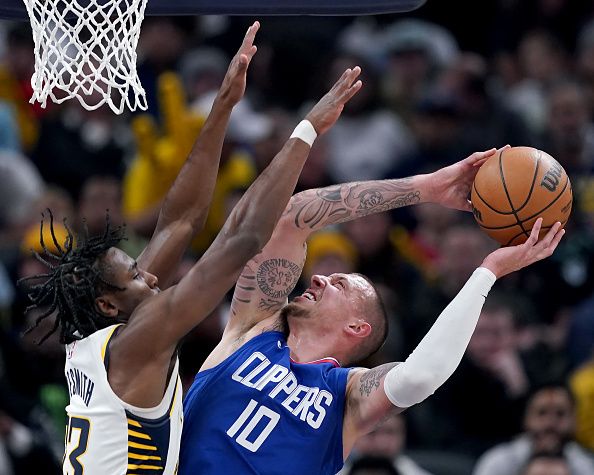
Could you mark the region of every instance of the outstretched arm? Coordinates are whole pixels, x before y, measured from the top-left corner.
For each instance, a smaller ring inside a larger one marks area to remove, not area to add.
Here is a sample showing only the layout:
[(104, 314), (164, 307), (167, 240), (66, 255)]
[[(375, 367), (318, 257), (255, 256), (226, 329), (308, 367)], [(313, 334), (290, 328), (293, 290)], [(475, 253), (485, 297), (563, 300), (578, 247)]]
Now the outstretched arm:
[(426, 399), (451, 376), (459, 364), (473, 333), (487, 295), (496, 279), (551, 255), (564, 235), (564, 230), (560, 229), (560, 223), (556, 223), (541, 241), (537, 242), (543, 219), (539, 219), (533, 227), (530, 238), (522, 245), (498, 249), (485, 258), (481, 267), (475, 271), (464, 287), (440, 315), (427, 334), (404, 363), (390, 363), (370, 370), (364, 369), (354, 371), (351, 375), (347, 387), (347, 405), (344, 428), (344, 446), (347, 454), (358, 437), (370, 431), (392, 411), (401, 411)]
[(216, 180), (224, 137), (232, 109), (243, 97), (246, 85), (246, 73), (251, 60), (256, 51), (253, 42), (260, 24), (256, 22), (248, 29), (241, 46), (230, 64), (220, 89), (207, 119), (187, 159), (166, 196), (158, 218), (156, 228), (149, 243), (138, 259), (139, 266), (156, 275), (159, 279), (161, 288), (167, 287), (179, 260), (196, 234), (202, 230), (206, 221)]
[(467, 199), (474, 178), (481, 164), (496, 152), (493, 150), (478, 152), (459, 162), (430, 174), (400, 179), (354, 182), (301, 192), (292, 197), (286, 210), (264, 250), (248, 263), (241, 275), (235, 290), (227, 332), (232, 338), (242, 334), (273, 315), (287, 302), (287, 297), (298, 281), (305, 259), (307, 238), (311, 233), (328, 225), (345, 222), (371, 214), (423, 202), (435, 202), (450, 207), (470, 211), (471, 207)]
[(495, 153), (495, 148), (484, 152), (478, 152), (455, 164), (432, 173), (405, 178), (346, 183), (323, 188), (304, 191), (293, 196), (283, 219), (292, 219), (295, 233), (300, 232), (306, 235), (327, 225), (341, 223), (365, 216), (410, 205), (427, 202), (435, 202), (447, 207), (468, 211), (472, 210), (467, 198), (473, 181), (483, 162)]

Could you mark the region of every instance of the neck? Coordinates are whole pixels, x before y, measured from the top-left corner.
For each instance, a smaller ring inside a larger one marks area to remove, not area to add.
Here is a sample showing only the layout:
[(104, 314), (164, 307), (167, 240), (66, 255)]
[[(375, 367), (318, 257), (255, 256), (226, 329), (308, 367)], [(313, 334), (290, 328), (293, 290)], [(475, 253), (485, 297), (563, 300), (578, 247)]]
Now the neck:
[(314, 328), (310, 326), (303, 328), (299, 325), (290, 325), (290, 332), (287, 341), (290, 351), (290, 356), (295, 362), (304, 363), (314, 361), (328, 357), (332, 357), (341, 363), (341, 357), (332, 349), (334, 340), (333, 336)]

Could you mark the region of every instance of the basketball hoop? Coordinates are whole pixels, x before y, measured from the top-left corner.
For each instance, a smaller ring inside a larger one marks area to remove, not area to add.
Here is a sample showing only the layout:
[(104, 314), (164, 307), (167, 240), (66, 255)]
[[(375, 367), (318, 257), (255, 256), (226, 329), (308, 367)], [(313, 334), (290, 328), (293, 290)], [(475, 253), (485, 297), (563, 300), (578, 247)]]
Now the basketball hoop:
[(60, 103), (75, 97), (85, 109), (94, 110), (106, 104), (118, 115), (127, 107), (130, 111), (147, 109), (146, 97), (136, 71), (136, 50), (142, 21), (145, 15), (199, 15), (211, 14), (256, 15), (356, 15), (404, 12), (418, 8), (427, 0), (325, 0), (253, 0), (247, 1), (227, 0), (0, 0), (0, 18), (25, 20), (28, 16), (33, 30), (35, 61), (35, 72), (31, 80), (34, 91), (30, 102), (38, 102), (45, 108), (48, 99)]
[(136, 67), (136, 49), (147, 0), (24, 0), (33, 30), (35, 61), (35, 70), (31, 82), (34, 91), (30, 102), (38, 101), (45, 108), (49, 98), (58, 104), (75, 97), (86, 110), (94, 110), (106, 104), (117, 114), (121, 114), (126, 107), (132, 111), (138, 109), (147, 110), (145, 92), (138, 77)]

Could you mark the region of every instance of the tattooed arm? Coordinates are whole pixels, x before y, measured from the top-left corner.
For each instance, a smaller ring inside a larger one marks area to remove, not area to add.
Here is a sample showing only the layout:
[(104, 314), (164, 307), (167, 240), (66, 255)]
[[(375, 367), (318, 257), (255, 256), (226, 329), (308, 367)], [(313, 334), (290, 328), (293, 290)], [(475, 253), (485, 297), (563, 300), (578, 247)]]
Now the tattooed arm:
[(464, 160), (430, 174), (413, 176), (408, 178), (347, 183), (323, 188), (304, 191), (293, 196), (283, 218), (292, 220), (295, 229), (308, 234), (327, 225), (341, 223), (372, 214), (425, 202), (434, 202), (450, 208), (472, 211), (467, 198), (476, 173), (484, 161), (495, 153), (495, 148), (488, 151), (475, 153)]
[(483, 152), (478, 152), (459, 162), (430, 174), (400, 179), (356, 182), (309, 190), (297, 194), (292, 197), (268, 244), (258, 256), (248, 263), (238, 281), (233, 299), (230, 319), (225, 334), (230, 338), (237, 338), (255, 326), (271, 317), (286, 304), (288, 296), (298, 281), (305, 258), (306, 240), (311, 233), (325, 226), (348, 221), (371, 214), (423, 202), (435, 202), (450, 207), (469, 211), (471, 207), (467, 199), (472, 183), (480, 165), (495, 153), (495, 149)]
[(368, 215), (427, 201), (429, 194), (428, 186), (429, 184), (428, 175), (421, 175), (413, 177), (400, 179), (346, 183), (323, 188), (304, 191), (293, 196), (285, 213), (285, 219), (291, 219), (296, 229), (301, 230), (308, 234), (325, 226), (344, 222)]
[(388, 416), (402, 412), (403, 409), (395, 407), (387, 398), (383, 388), (384, 380), (388, 372), (400, 363), (393, 362), (381, 365), (371, 369), (357, 369), (350, 372), (347, 387), (347, 399), (343, 427), (343, 449), (345, 454), (349, 454), (355, 441), (363, 434), (370, 432)]

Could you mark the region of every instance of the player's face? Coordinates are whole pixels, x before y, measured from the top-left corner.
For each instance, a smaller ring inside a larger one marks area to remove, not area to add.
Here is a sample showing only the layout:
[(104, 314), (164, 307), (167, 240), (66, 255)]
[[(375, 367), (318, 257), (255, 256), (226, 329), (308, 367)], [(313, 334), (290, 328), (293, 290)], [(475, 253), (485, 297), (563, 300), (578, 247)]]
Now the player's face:
[(294, 298), (292, 302), (296, 309), (304, 310), (303, 314), (308, 314), (318, 320), (333, 322), (338, 326), (342, 326), (348, 320), (360, 314), (366, 300), (374, 297), (374, 291), (372, 287), (362, 276), (355, 274), (333, 274), (329, 276), (315, 275), (311, 278), (310, 287), (300, 296)]
[(160, 292), (158, 285), (158, 280), (156, 276), (138, 267), (137, 262), (124, 252), (116, 248), (111, 248), (104, 258), (107, 271), (107, 281), (124, 290), (118, 290), (106, 293), (103, 297), (107, 300), (107, 304), (113, 306), (106, 309), (102, 308), (102, 312), (119, 317), (128, 318), (136, 307), (144, 300)]
[(553, 452), (561, 449), (564, 443), (570, 439), (573, 431), (574, 419), (572, 403), (567, 393), (563, 389), (557, 388), (549, 388), (540, 391), (534, 395), (527, 408), (525, 420), (526, 431), (530, 434), (535, 448), (535, 452)]

